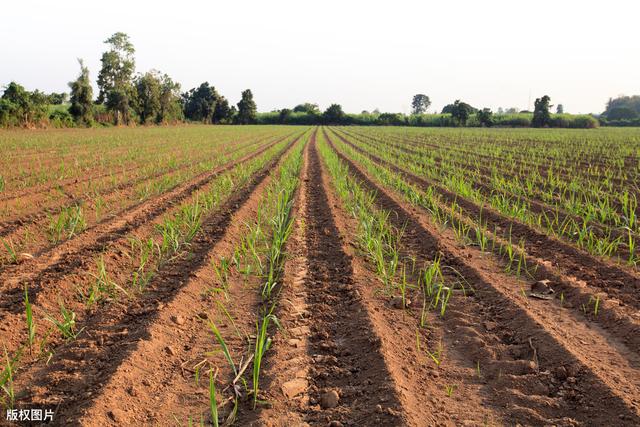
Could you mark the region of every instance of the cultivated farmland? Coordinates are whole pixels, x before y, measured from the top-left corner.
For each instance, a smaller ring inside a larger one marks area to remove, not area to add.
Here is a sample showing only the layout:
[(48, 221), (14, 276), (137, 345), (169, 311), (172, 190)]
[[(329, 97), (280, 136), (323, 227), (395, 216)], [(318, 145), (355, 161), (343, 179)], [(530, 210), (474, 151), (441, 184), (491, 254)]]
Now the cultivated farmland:
[(1, 342), (0, 403), (4, 409), (46, 408), (54, 412), (53, 425), (411, 425), (640, 425), (640, 222), (640, 131), (636, 129), (557, 130), (541, 129), (435, 129), (395, 127), (183, 126), (147, 128), (1, 132), (0, 137), (0, 331)]

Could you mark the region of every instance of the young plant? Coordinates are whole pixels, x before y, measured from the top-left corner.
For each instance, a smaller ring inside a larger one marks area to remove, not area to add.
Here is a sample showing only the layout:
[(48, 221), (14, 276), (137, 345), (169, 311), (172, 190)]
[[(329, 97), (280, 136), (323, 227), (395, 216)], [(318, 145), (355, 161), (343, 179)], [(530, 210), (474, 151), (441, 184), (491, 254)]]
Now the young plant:
[(9, 261), (14, 264), (18, 262), (18, 256), (17, 251), (13, 242), (11, 238), (7, 239), (9, 240), (2, 239), (3, 246), (4, 246), (9, 256)]
[(69, 238), (82, 231), (86, 228), (86, 221), (84, 217), (82, 206), (77, 205), (64, 208), (56, 217), (50, 216), (49, 225), (49, 235), (53, 243), (57, 243), (64, 239)]
[(272, 341), (268, 334), (269, 323), (273, 322), (280, 328), (279, 322), (275, 315), (270, 312), (264, 316), (261, 322), (256, 322), (256, 339), (254, 348), (253, 363), (253, 373), (252, 377), (253, 391), (253, 406), (255, 410), (258, 401), (259, 380), (262, 363), (264, 355), (270, 347)]
[(209, 392), (210, 410), (214, 427), (219, 427), (218, 410), (216, 395), (215, 378), (213, 372), (214, 371), (210, 371), (209, 378)]
[(442, 353), (443, 349), (442, 342), (440, 341), (437, 348), (435, 352), (431, 352), (425, 347), (425, 351), (430, 358), (435, 362), (436, 366), (438, 366), (439, 367), (442, 362)]
[(36, 326), (35, 322), (33, 318), (32, 307), (29, 298), (28, 292), (28, 288), (25, 284), (24, 298), (26, 319), (27, 332), (28, 344), (31, 355), (32, 353), (32, 348), (35, 340), (36, 330)]
[(3, 369), (0, 373), (0, 388), (4, 394), (0, 399), (1, 406), (11, 409), (14, 407), (15, 399), (15, 394), (13, 381), (14, 377), (15, 366), (21, 355), (21, 350), (19, 350), (13, 358), (10, 358), (7, 349), (3, 345), (4, 351), (4, 356), (5, 360)]
[(60, 302), (60, 311), (62, 319), (63, 320), (59, 320), (47, 314), (47, 320), (51, 322), (61, 333), (66, 340), (69, 341), (75, 340), (84, 329), (83, 328), (76, 332), (76, 313), (71, 310), (66, 308), (63, 302)]
[(446, 393), (449, 398), (451, 398), (454, 392), (457, 387), (456, 385), (447, 385), (445, 388)]

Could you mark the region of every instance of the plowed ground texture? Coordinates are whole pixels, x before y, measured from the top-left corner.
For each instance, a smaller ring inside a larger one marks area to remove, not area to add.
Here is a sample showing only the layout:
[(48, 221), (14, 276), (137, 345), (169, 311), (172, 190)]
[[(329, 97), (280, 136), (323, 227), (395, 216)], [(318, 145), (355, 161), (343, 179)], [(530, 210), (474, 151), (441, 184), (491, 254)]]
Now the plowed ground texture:
[(633, 129), (560, 130), (536, 129), (422, 129), (397, 127), (189, 126), (128, 129), (7, 131), (0, 134), (0, 425), (157, 426), (640, 426), (640, 276), (636, 248), (640, 161), (640, 133)]

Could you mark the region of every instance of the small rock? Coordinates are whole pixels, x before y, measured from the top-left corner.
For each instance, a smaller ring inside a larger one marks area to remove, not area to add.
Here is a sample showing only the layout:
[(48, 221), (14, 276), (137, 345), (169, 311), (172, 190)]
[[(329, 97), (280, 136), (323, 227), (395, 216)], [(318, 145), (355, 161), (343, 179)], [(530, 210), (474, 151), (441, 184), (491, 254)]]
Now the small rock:
[(293, 347), (297, 347), (296, 348), (300, 345), (301, 341), (298, 339), (292, 338), (288, 340), (288, 344)]
[(405, 297), (404, 303), (404, 307), (403, 304), (403, 298), (400, 296), (396, 296), (391, 299), (390, 303), (393, 308), (400, 309), (410, 306), (411, 302), (411, 300), (410, 299)]
[(534, 283), (531, 287), (531, 291), (538, 294), (553, 294), (554, 292), (550, 285), (550, 280), (541, 280)]
[(379, 404), (377, 404), (376, 407), (376, 412), (378, 413), (382, 413), (383, 411), (383, 409), (381, 405)]
[(320, 396), (320, 404), (323, 409), (327, 409), (334, 408), (338, 405), (339, 401), (339, 397), (338, 393), (334, 390), (329, 391), (324, 393)]
[(186, 321), (184, 317), (179, 315), (173, 315), (172, 317), (171, 315), (171, 320), (178, 325), (182, 325), (185, 324)]
[(497, 326), (497, 322), (487, 321), (483, 323), (483, 325), (487, 331), (491, 331), (495, 329)]
[(345, 425), (339, 421), (335, 420), (328, 422), (328, 427), (342, 427)]
[(554, 372), (555, 377), (560, 380), (563, 381), (566, 379), (567, 379), (568, 375), (566, 368), (563, 366), (559, 366), (561, 367), (556, 368)]
[(171, 356), (175, 356), (176, 354), (175, 350), (170, 346), (166, 346), (165, 349), (166, 353), (170, 355)]
[(302, 393), (307, 389), (308, 385), (308, 381), (303, 378), (296, 378), (283, 384), (282, 387), (283, 394), (290, 399)]
[(112, 419), (115, 422), (119, 424), (124, 423), (125, 419), (124, 414), (121, 410), (117, 409), (112, 409), (107, 412), (108, 417)]

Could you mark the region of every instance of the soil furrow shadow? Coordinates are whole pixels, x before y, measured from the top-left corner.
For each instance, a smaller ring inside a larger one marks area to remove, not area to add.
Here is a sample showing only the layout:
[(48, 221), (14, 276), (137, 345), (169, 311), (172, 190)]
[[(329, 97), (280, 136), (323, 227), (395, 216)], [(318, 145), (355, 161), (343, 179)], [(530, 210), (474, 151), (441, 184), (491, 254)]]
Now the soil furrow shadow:
[[(354, 291), (354, 280), (351, 259), (343, 250), (343, 242), (334, 220), (322, 179), (322, 172), (315, 137), (308, 146), (309, 172), (305, 190), (307, 202), (305, 211), (306, 243), (308, 250), (308, 274), (305, 279), (306, 303), (310, 315), (308, 356), (314, 363), (309, 369), (310, 391), (310, 408), (304, 416), (306, 421), (314, 425), (322, 424), (334, 420), (350, 425), (395, 425), (404, 424), (400, 402), (390, 373), (383, 357), (380, 353), (380, 339), (377, 335), (364, 307)], [(396, 410), (383, 413), (376, 411), (376, 405), (383, 401), (389, 407)]]

